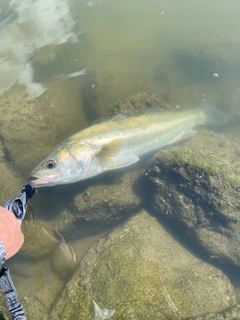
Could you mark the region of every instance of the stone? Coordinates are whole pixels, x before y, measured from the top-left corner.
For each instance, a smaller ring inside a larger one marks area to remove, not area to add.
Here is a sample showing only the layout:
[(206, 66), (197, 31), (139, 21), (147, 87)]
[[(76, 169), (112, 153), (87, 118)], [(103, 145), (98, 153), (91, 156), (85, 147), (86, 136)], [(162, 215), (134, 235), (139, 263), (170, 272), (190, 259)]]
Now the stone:
[[(49, 91), (47, 91), (39, 97), (31, 100), (27, 100), (26, 90), (24, 86), (15, 85), (3, 94), (0, 99), (2, 114), (0, 125), (0, 136), (9, 157), (15, 169), (23, 175), (27, 179), (29, 174), (34, 168), (39, 163), (62, 141), (69, 136), (87, 125), (82, 108), (78, 106), (80, 105), (77, 83), (66, 83), (63, 81), (54, 81), (48, 84)], [(71, 101), (71, 110), (68, 109), (69, 101)], [(66, 125), (67, 126), (63, 126), (63, 118)]]
[(2, 185), (0, 196), (0, 206), (4, 206), (6, 202), (10, 199), (15, 197), (19, 194), (22, 189), (24, 181), (22, 179), (21, 181), (21, 176), (17, 173), (13, 165), (9, 160), (8, 155), (8, 151), (7, 151), (3, 141), (0, 136), (0, 161), (1, 183), (1, 187)]
[(112, 179), (107, 179), (111, 182), (107, 184), (105, 178), (104, 182), (90, 186), (84, 191), (76, 196), (74, 200), (75, 216), (75, 223), (79, 220), (90, 221), (105, 221), (109, 223), (116, 219), (118, 220), (126, 217), (133, 213), (138, 211), (141, 205), (141, 199), (139, 195), (136, 191), (136, 181), (140, 179), (143, 174), (142, 170), (130, 172), (123, 174), (113, 174)]
[(3, 320), (11, 320), (12, 318), (10, 312), (8, 310), (7, 300), (5, 295), (2, 291), (1, 289), (0, 294), (0, 319)]
[(233, 307), (228, 309), (223, 312), (216, 314), (211, 313), (197, 317), (191, 318), (191, 320), (235, 320), (240, 319), (240, 305), (237, 305)]
[(158, 153), (148, 162), (147, 179), (149, 183), (148, 192), (148, 202), (151, 208), (160, 216), (179, 225), (179, 230), (182, 230), (182, 234), (199, 246), (209, 259), (216, 260), (221, 263), (230, 263), (240, 266), (240, 253), (239, 249), (240, 243), (240, 219), (239, 215), (240, 197), (240, 173), (239, 160), (240, 148), (238, 139), (237, 139), (205, 130), (200, 132), (184, 143), (181, 146), (169, 148)]
[(122, 226), (111, 232), (107, 237), (100, 240), (88, 250), (82, 259), (72, 278), (67, 285), (55, 306), (51, 315), (52, 319), (93, 319), (93, 309), (91, 300), (95, 301), (101, 309), (104, 308), (116, 310), (112, 319), (129, 319), (133, 320), (148, 319), (185, 319), (211, 312), (220, 312), (236, 303), (234, 289), (227, 277), (218, 269), (200, 260), (180, 245), (159, 223), (157, 219), (143, 211), (130, 219)]
[(36, 320), (42, 319), (43, 320), (47, 320), (49, 319), (48, 314), (46, 309), (43, 305), (35, 296), (30, 296), (32, 297), (25, 297), (22, 302), (22, 303), (24, 306), (24, 311), (27, 318), (27, 319)]

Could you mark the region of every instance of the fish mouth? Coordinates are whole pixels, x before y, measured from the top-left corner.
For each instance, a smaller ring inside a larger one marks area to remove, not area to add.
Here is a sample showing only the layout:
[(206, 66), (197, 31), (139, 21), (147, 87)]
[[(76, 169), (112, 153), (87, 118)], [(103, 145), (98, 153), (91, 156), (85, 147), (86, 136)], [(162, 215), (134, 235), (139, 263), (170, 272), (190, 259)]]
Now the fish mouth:
[(50, 186), (51, 184), (52, 183), (48, 180), (41, 177), (37, 177), (37, 175), (30, 175), (29, 179), (28, 180), (28, 184), (29, 184), (34, 187)]

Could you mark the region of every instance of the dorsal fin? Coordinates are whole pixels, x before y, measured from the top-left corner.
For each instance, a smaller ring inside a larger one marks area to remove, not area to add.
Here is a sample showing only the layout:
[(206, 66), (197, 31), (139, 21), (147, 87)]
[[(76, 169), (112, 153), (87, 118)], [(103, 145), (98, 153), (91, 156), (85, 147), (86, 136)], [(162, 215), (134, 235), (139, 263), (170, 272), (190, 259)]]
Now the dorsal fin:
[(150, 113), (155, 114), (155, 113), (164, 112), (164, 110), (161, 110), (159, 107), (155, 106), (151, 106), (146, 112), (146, 113)]
[(130, 116), (122, 114), (121, 114), (115, 116), (109, 120), (107, 121), (112, 121), (117, 122), (122, 120)]

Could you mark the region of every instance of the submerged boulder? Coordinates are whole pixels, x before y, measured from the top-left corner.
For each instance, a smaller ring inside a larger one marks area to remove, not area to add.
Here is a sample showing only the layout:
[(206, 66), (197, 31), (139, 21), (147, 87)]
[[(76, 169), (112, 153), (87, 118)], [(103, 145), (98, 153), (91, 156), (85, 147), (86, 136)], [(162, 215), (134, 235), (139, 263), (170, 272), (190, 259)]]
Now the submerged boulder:
[(240, 157), (240, 145), (237, 139), (205, 130), (198, 133), (187, 142), (178, 147), (170, 148), (160, 152), (153, 157), (148, 163), (147, 176), (149, 180), (149, 186), (148, 203), (159, 215), (164, 217), (179, 224), (185, 235), (191, 237), (191, 242), (194, 242), (203, 249), (208, 258), (214, 259), (220, 262), (231, 263), (240, 266), (240, 218), (239, 214), (240, 200), (240, 169), (239, 165)]
[(143, 114), (153, 107), (159, 109), (159, 111), (170, 111), (174, 110), (163, 98), (153, 93), (142, 92), (132, 95), (131, 95), (127, 98), (123, 100), (120, 100), (110, 108), (106, 111), (105, 116), (112, 117), (110, 116), (115, 116), (121, 114), (126, 114), (130, 116), (137, 116)]
[(0, 320), (8, 320), (12, 319), (11, 315), (8, 309), (7, 300), (5, 295), (2, 291), (1, 289), (0, 296)]
[(22, 188), (23, 184), (23, 182), (20, 177), (14, 169), (13, 165), (8, 157), (8, 152), (1, 137), (0, 138), (0, 162), (1, 182), (0, 203), (1, 206), (5, 206), (3, 205), (10, 199), (18, 195), (20, 192)]
[(237, 305), (233, 307), (226, 310), (222, 312), (217, 314), (212, 314), (214, 313), (207, 314), (197, 317), (191, 318), (191, 320), (235, 320), (240, 319), (240, 305)]
[[(29, 174), (35, 166), (41, 161), (63, 140), (72, 134), (78, 131), (82, 127), (86, 125), (83, 109), (79, 105), (79, 94), (77, 84), (69, 83), (61, 81), (54, 81), (47, 86), (51, 89), (36, 99), (28, 100), (25, 87), (16, 85), (11, 88), (0, 97), (1, 109), (0, 135), (8, 155), (12, 162), (14, 167), (27, 179)], [(71, 101), (71, 110), (69, 110), (69, 101)]]
[(49, 319), (47, 311), (43, 304), (34, 296), (30, 296), (32, 297), (25, 297), (23, 301), (22, 302), (24, 306), (25, 315), (27, 316), (27, 319), (35, 320), (39, 320), (39, 319), (43, 320), (47, 320)]
[(105, 221), (108, 223), (113, 220), (121, 219), (139, 210), (142, 202), (136, 187), (136, 181), (140, 180), (143, 173), (142, 169), (137, 171), (131, 172), (119, 175), (115, 173), (111, 179), (109, 179), (109, 184), (103, 183), (90, 186), (83, 192), (78, 195), (74, 198), (74, 212), (78, 212), (75, 216), (75, 221), (81, 220), (90, 221)]
[(91, 300), (96, 301), (100, 307), (116, 310), (112, 317), (113, 320), (120, 319), (184, 319), (210, 312), (219, 312), (236, 304), (233, 288), (227, 277), (218, 269), (200, 260), (186, 250), (161, 226), (157, 220), (143, 210), (124, 224), (110, 233), (108, 237), (100, 240), (87, 251), (70, 281), (56, 304), (52, 313), (52, 319), (93, 319), (94, 314)]
[(25, 237), (25, 242), (21, 249), (21, 253), (31, 259), (38, 261), (47, 257), (50, 257), (51, 263), (53, 269), (59, 276), (59, 277), (63, 278), (74, 270), (76, 263), (76, 257), (75, 253), (71, 247), (67, 245), (62, 235), (48, 224), (42, 221), (24, 221), (22, 229)]

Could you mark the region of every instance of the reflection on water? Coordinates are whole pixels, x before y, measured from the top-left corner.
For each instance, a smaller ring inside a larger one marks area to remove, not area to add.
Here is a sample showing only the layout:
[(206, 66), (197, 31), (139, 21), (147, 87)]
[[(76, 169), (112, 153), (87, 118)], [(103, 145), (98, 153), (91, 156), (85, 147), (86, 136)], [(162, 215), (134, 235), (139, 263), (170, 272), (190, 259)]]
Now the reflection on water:
[[(216, 106), (229, 116), (230, 122), (225, 131), (239, 137), (239, 69), (240, 40), (238, 35), (239, 23), (239, 2), (235, 0), (231, 1), (231, 7), (226, 1), (184, 0), (179, 4), (176, 0), (152, 1), (139, 0), (132, 2), (125, 0), (85, 0), (77, 1), (53, 0), (49, 2), (38, 0), (2, 0), (0, 4), (0, 104), (1, 111), (0, 128), (1, 145), (9, 171), (17, 173), (15, 189), (9, 185), (9, 198), (15, 195), (16, 184), (20, 187), (26, 181), (28, 173), (57, 145), (65, 138), (102, 117), (108, 109), (120, 100), (139, 93), (146, 92), (159, 95), (175, 108), (188, 108), (200, 105), (204, 102)], [(99, 233), (124, 218), (124, 210), (130, 215), (140, 209), (141, 195), (134, 195), (134, 206), (122, 205), (119, 217), (116, 213), (119, 207), (131, 194), (130, 187), (122, 198), (118, 195), (106, 196), (117, 186), (122, 182), (131, 180), (130, 172), (123, 171), (119, 173), (106, 175), (75, 185), (40, 190), (33, 200), (37, 220), (41, 220), (62, 234), (74, 248), (78, 259), (102, 234)], [(42, 301), (47, 301), (49, 296), (61, 291), (65, 283), (58, 280), (51, 262), (51, 253), (44, 255), (44, 261), (38, 261), (36, 268), (28, 255), (13, 258), (9, 265), (15, 271), (19, 268), (30, 271), (23, 275), (17, 272), (13, 273), (20, 298), (32, 294), (40, 288), (45, 297)], [(65, 252), (68, 259), (70, 254), (63, 241), (54, 242), (59, 245), (56, 257), (59, 252)], [(138, 105), (139, 100), (132, 98), (126, 102), (125, 108)], [(22, 280), (26, 277), (31, 289), (27, 295), (22, 285)], [(137, 183), (141, 181), (143, 164), (136, 169)], [(158, 100), (144, 97), (147, 106)], [(76, 223), (76, 212), (83, 212)], [(41, 277), (40, 287), (34, 285)], [(43, 282), (43, 274), (49, 280)], [(92, 240), (83, 236), (93, 236)], [(4, 183), (9, 179), (3, 176)], [(113, 218), (108, 226), (109, 217)]]
[[(37, 51), (43, 47), (48, 46), (54, 46), (71, 41), (77, 41), (77, 35), (73, 33), (74, 21), (71, 15), (68, 3), (65, 1), (52, 1), (48, 4), (41, 1), (22, 1), (14, 0), (10, 2), (7, 1), (1, 2), (0, 20), (1, 24), (0, 37), (1, 37), (0, 56), (1, 57), (0, 64), (1, 80), (0, 87), (0, 94), (7, 90), (16, 82), (25, 85), (29, 96), (33, 98), (41, 95), (46, 89), (39, 83), (34, 83), (34, 71), (32, 61)], [(54, 53), (49, 53), (49, 59), (54, 59)]]

